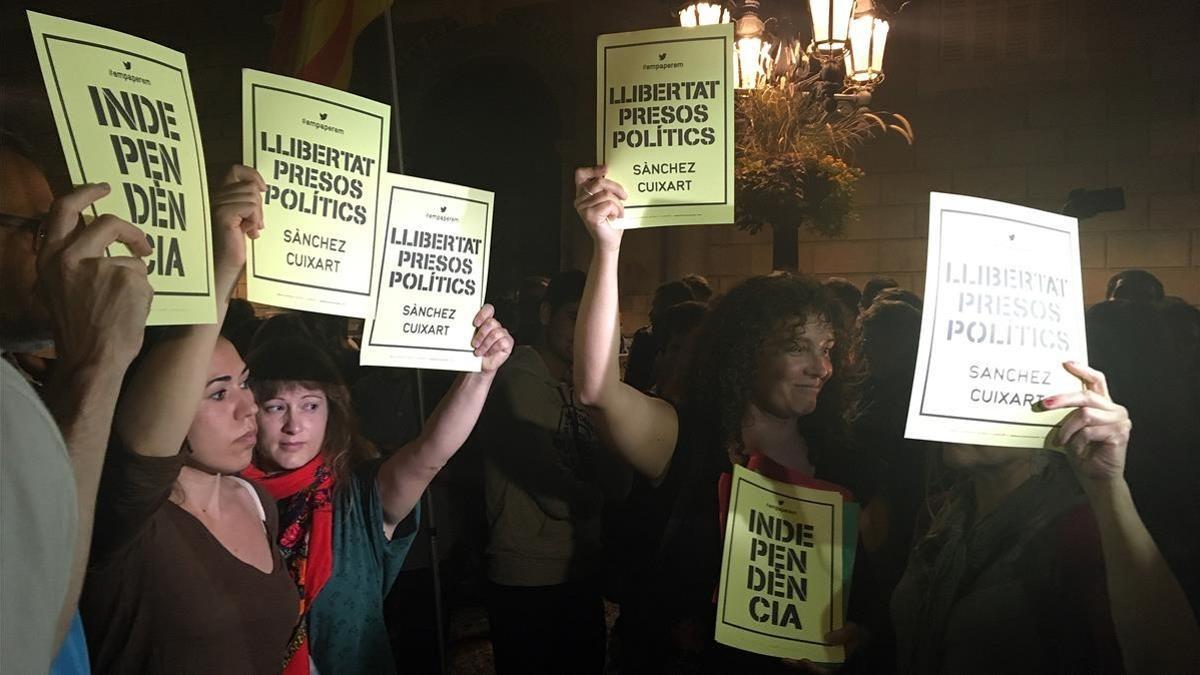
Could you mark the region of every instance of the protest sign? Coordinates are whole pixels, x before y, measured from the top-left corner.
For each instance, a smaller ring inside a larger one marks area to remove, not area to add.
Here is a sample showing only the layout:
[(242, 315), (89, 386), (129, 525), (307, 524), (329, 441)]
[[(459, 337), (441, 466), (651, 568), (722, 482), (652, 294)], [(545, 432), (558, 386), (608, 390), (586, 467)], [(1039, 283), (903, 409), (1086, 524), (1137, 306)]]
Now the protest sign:
[(1047, 395), (1080, 389), (1080, 382), (1061, 367), (1064, 360), (1087, 361), (1077, 224), (1074, 218), (990, 200), (932, 192), (924, 308), (917, 362), (905, 436), (916, 439), (995, 446), (1041, 448), (1050, 429), (1070, 411), (1034, 412), (1032, 405)]
[[(76, 184), (107, 182), (112, 191), (90, 208), (92, 217), (109, 212), (141, 228), (155, 250), (146, 260), (154, 296), (148, 320), (149, 325), (203, 324), (216, 322), (212, 257), (210, 210), (203, 152), (185, 56), (158, 44), (99, 27), (31, 12), (28, 16), (45, 84), (72, 182)], [(125, 246), (111, 246), (109, 255), (129, 255)]]
[(734, 222), (734, 109), (732, 48), (733, 38), (732, 23), (702, 27), (657, 29), (599, 36), (597, 46), (597, 162), (608, 167), (607, 177), (621, 183), (628, 193), (624, 217), (615, 224), (624, 228), (704, 224), (728, 224)]
[(364, 365), (424, 368), (479, 372), (482, 360), (474, 355), (470, 343), (474, 333), (473, 318), (482, 305), (486, 287), (494, 196), (492, 192), (400, 175), (386, 174), (377, 222), (381, 244), (374, 266), (374, 281), (371, 299), (372, 312), (364, 324), (360, 363)]
[(378, 244), (375, 223), (381, 179), (386, 170), (391, 108), (384, 104), (305, 81), (243, 69), (243, 161), (259, 170), (269, 187), (263, 196), (265, 229), (250, 245), (247, 276), (248, 300), (287, 308), (353, 317), (368, 316), (372, 264)]
[(817, 662), (835, 663), (844, 661), (844, 647), (824, 642), (825, 633), (843, 627), (844, 613), (843, 580), (847, 557), (844, 550), (843, 497), (837, 492), (817, 490), (775, 481), (735, 464), (726, 526), (718, 600), (715, 638), (718, 642), (748, 651), (789, 659), (810, 659)]

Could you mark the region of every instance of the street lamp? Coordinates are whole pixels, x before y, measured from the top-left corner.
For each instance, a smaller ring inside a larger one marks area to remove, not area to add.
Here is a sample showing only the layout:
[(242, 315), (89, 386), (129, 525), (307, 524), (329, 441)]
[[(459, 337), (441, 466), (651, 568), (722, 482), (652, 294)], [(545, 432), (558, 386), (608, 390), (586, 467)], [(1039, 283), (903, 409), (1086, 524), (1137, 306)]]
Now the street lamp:
[(812, 49), (814, 56), (823, 61), (831, 61), (840, 58), (849, 38), (849, 26), (855, 5), (855, 0), (809, 0), (810, 13), (812, 18), (813, 38)]
[(678, 14), (681, 27), (691, 27), (720, 24), (729, 22), (730, 18), (728, 9), (720, 2), (696, 2), (688, 5), (679, 10)]
[(851, 86), (862, 86), (871, 88), (884, 80), (883, 61), (889, 27), (889, 22), (870, 13), (863, 13), (853, 19), (850, 24), (849, 33), (849, 48), (845, 53), (846, 77)]
[(758, 0), (745, 0), (741, 5), (741, 14), (734, 25), (735, 77), (734, 85), (736, 89), (753, 89), (767, 86), (774, 69), (773, 45), (757, 12), (759, 5)]

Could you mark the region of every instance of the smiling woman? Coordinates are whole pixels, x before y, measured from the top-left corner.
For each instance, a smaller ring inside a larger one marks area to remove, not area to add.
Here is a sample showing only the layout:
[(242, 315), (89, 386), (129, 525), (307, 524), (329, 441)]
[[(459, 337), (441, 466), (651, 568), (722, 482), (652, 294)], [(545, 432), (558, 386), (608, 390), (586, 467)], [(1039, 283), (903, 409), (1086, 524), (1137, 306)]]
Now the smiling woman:
[[(580, 399), (607, 444), (652, 484), (638, 526), (651, 535), (629, 547), (643, 546), (640, 564), (630, 565), (617, 632), (623, 669), (633, 672), (741, 672), (770, 672), (783, 667), (777, 660), (717, 645), (712, 639), (717, 614), (712, 600), (721, 566), (720, 499), (729, 497), (722, 480), (735, 464), (825, 491), (846, 486), (861, 499), (869, 497), (865, 464), (850, 457), (846, 436), (848, 353), (853, 331), (850, 319), (834, 296), (814, 279), (784, 273), (751, 277), (713, 302), (698, 331), (687, 387), (678, 406), (645, 395), (618, 381), (615, 352), (618, 302), (617, 270), (621, 233), (610, 221), (623, 215), (624, 188), (605, 177), (603, 166), (576, 170), (577, 208), (595, 245), (575, 334), (574, 377)], [(852, 599), (851, 618), (858, 612)], [(851, 634), (840, 630), (842, 642)]]

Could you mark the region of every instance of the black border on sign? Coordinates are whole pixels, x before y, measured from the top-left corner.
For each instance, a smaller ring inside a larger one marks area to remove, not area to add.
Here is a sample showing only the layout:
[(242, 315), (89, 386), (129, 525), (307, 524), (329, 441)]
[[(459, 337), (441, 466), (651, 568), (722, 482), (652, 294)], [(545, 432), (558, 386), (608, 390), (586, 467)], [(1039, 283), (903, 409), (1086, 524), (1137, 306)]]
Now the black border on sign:
[[(935, 342), (931, 341), (927, 361), (925, 377), (921, 392), (921, 404), (918, 411), (918, 417), (927, 417), (981, 422), (1033, 428), (1054, 428), (1054, 424), (1039, 424), (960, 416), (925, 413), (925, 402), (928, 389), (929, 370), (932, 361)], [(934, 274), (940, 274), (940, 267), (943, 261), (942, 254), (944, 235), (944, 214), (949, 213), (955, 213), (987, 217), (996, 220), (1006, 221), (1025, 226), (1043, 229), (1067, 236), (1069, 245), (1070, 233), (1060, 229), (1016, 219), (977, 213), (953, 209), (944, 209), (939, 212), (938, 268)], [(937, 313), (942, 286), (940, 281), (937, 285), (937, 294), (934, 299), (932, 326), (937, 327)]]
[[(741, 496), (741, 484), (745, 483), (760, 490), (794, 501), (798, 501), (823, 507), (830, 509), (831, 531), (837, 525), (833, 516), (834, 506), (796, 497), (765, 488), (750, 481), (743, 477), (737, 477), (732, 489), (733, 497), (731, 511), (736, 513), (737, 503)], [(815, 641), (784, 637), (775, 634), (759, 631), (727, 621), (725, 615), (728, 609), (728, 590), (723, 599), (723, 610), (720, 619), (722, 624), (738, 630), (757, 634), (774, 639), (783, 640), (790, 642), (827, 646), (831, 645), (827, 642)], [(833, 590), (834, 576), (833, 566), (830, 568), (830, 587), (831, 591), (830, 602), (834, 602)], [(730, 565), (732, 550), (732, 543), (726, 556), (724, 568), (728, 570)], [(829, 614), (829, 626), (825, 632), (832, 631), (832, 621), (833, 615), (832, 610)], [(843, 540), (843, 547), (847, 544)]]
[[(485, 229), (480, 260), (484, 263), (479, 266), (480, 270), (480, 299), (482, 300), (485, 281), (484, 275), (488, 259), (488, 245), (490, 241), (490, 205), (485, 201), (393, 185), (389, 191), (387, 216), (385, 220), (385, 232), (390, 231), (391, 215), (396, 190), (439, 197), (452, 200), (481, 204), (485, 208), (484, 219)], [(382, 291), (382, 279), (386, 266), (388, 246), (390, 236), (385, 235), (381, 258), (380, 273), (377, 281), (379, 285), (375, 305), (372, 309), (372, 321), (371, 330), (367, 338), (367, 345), (374, 347), (399, 348), (465, 353), (474, 353), (473, 349), (431, 347), (420, 345), (409, 345), (378, 343), (374, 342), (373, 338), (378, 319), (378, 307)], [(484, 303), (480, 302), (480, 308)]]
[[(731, 50), (726, 36), (693, 38), (651, 41), (639, 43), (604, 46), (604, 75), (601, 84), (601, 109), (604, 111), (601, 116), (602, 139), (600, 164), (606, 164), (607, 152), (607, 109), (604, 96), (608, 86), (607, 74), (609, 50), (658, 44), (674, 44), (697, 41), (718, 40), (722, 41), (723, 67), (723, 77), (728, 73)], [(726, 114), (724, 153), (724, 196), (722, 201), (706, 202), (654, 204), (635, 206), (625, 206), (627, 210), (650, 208), (701, 206), (723, 206), (729, 204), (729, 172), (731, 168), (729, 157), (729, 140), (733, 137), (731, 127), (733, 120), (731, 115)], [(728, 92), (726, 87), (722, 87), (722, 105), (724, 111), (728, 111)]]
[[(159, 60), (140, 54), (98, 43), (43, 32), (43, 43), (66, 126), (79, 173), (83, 182), (88, 182), (66, 104), (50, 44), (51, 39), (77, 44), (122, 54), (159, 65), (178, 74), (180, 78), (180, 84), (185, 94), (191, 92), (182, 69)], [(202, 226), (205, 251), (206, 274), (204, 275), (205, 292), (166, 291), (154, 290), (154, 296), (187, 297), (208, 297), (213, 295), (210, 280), (215, 273), (213, 269), (213, 260), (210, 247), (211, 223), (205, 206), (200, 210), (205, 219)], [(187, 108), (186, 112), (191, 122), (193, 145), (198, 164), (197, 168), (201, 183), (201, 194), (207, 198), (207, 176), (202, 164), (203, 154), (197, 143), (200, 137), (196, 116), (192, 110), (190, 95), (182, 97)], [(97, 215), (94, 205), (92, 207), (93, 215)]]
[[(306, 94), (259, 83), (252, 83), (250, 95), (251, 113), (251, 124), (252, 164), (257, 167), (257, 138), (258, 134), (256, 104), (256, 89), (263, 89), (314, 100), (326, 104), (342, 108), (376, 119), (379, 124), (379, 156), (377, 160), (376, 193), (375, 203), (370, 213), (377, 214), (382, 175), (385, 171), (384, 164), (387, 160), (384, 153), (383, 142), (384, 121), (382, 116), (341, 103)], [(251, 255), (253, 263), (254, 278), (287, 285), (361, 296), (370, 296), (371, 268), (366, 266), (367, 290), (363, 292), (286, 280), (259, 274), (256, 256), (256, 240), (251, 240)], [(371, 235), (371, 259), (373, 262), (377, 243), (378, 231), (375, 227)], [(375, 222), (375, 216), (369, 216), (366, 227)]]

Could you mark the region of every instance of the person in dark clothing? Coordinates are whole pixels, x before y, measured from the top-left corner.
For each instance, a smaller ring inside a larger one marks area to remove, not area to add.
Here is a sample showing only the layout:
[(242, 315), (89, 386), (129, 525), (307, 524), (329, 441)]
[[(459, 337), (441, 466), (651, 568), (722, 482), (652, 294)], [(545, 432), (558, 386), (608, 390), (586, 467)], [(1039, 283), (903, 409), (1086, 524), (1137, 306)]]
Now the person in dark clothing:
[(1137, 430), (1130, 440), (1126, 477), (1138, 510), (1195, 604), (1200, 608), (1200, 540), (1194, 535), (1200, 525), (1200, 457), (1195, 451), (1200, 432), (1200, 421), (1195, 413), (1200, 407), (1193, 394), (1187, 371), (1180, 367), (1186, 357), (1178, 352), (1168, 320), (1159, 306), (1141, 301), (1114, 300), (1096, 304), (1086, 312), (1089, 359), (1095, 367), (1104, 369), (1114, 400), (1126, 407)]
[(855, 358), (860, 378), (856, 383), (855, 409), (851, 412), (855, 445), (864, 453), (874, 455), (886, 468), (880, 488), (881, 498), (874, 507), (886, 509), (886, 517), (872, 519), (872, 525), (882, 525), (883, 531), (863, 533), (882, 591), (889, 594), (902, 574), (906, 565), (919, 510), (926, 497), (927, 474), (931, 458), (936, 463), (939, 444), (906, 439), (904, 433), (916, 362), (921, 325), (921, 312), (906, 303), (878, 299), (860, 316), (860, 329)]
[(672, 401), (678, 401), (682, 395), (695, 343), (696, 334), (707, 310), (707, 304), (697, 301), (687, 301), (668, 308), (660, 322), (659, 339), (661, 346), (655, 365), (653, 393)]
[(684, 276), (681, 280), (691, 290), (693, 299), (699, 302), (706, 303), (713, 297), (713, 288), (707, 279), (703, 276), (698, 274), (693, 273)]
[(549, 279), (543, 276), (531, 276), (523, 279), (517, 295), (518, 314), (517, 331), (515, 335), (518, 344), (531, 344), (537, 341), (541, 332), (541, 324), (539, 318), (539, 311), (546, 292)]
[(661, 285), (655, 290), (649, 315), (650, 325), (635, 332), (630, 346), (624, 381), (638, 390), (647, 391), (653, 385), (654, 363), (662, 345), (655, 334), (655, 328), (668, 308), (676, 304), (694, 299), (690, 287), (682, 281), (671, 281)]
[(575, 319), (584, 282), (582, 271), (568, 270), (552, 277), (540, 310), (542, 333), (535, 345), (518, 347), (499, 375), (483, 421), (489, 445), (485, 451), (484, 486), (488, 524), (487, 573), (490, 584), (488, 616), (497, 673), (557, 673), (570, 663), (572, 672), (600, 673), (605, 663), (605, 630), (602, 597), (602, 528), (606, 503), (619, 495), (618, 471), (599, 451), (599, 440), (575, 398), (571, 380)]
[(1152, 274), (1144, 270), (1134, 269), (1120, 272), (1112, 276), (1107, 283), (1106, 292), (1106, 300), (1127, 300), (1151, 303), (1161, 301), (1164, 297), (1164, 288), (1160, 280)]
[(873, 302), (890, 301), (895, 301), (904, 303), (913, 307), (919, 311), (923, 310), (923, 301), (921, 297), (911, 290), (895, 287), (881, 290), (876, 296)]
[(898, 670), (907, 673), (1024, 672), (1046, 673), (1191, 672), (1200, 664), (1200, 631), (1183, 592), (1138, 514), (1123, 476), (1131, 424), (1126, 410), (1111, 399), (1103, 373), (1069, 361), (1064, 367), (1083, 382), (1086, 389), (1047, 397), (1039, 403), (1039, 410), (1072, 410), (1051, 432), (1047, 442), (1063, 449), (1063, 455), (1020, 448), (946, 445), (945, 462), (965, 472), (966, 478), (944, 497), (893, 595), (891, 611), (898, 640)]
[(866, 282), (863, 288), (862, 295), (860, 302), (860, 311), (865, 311), (875, 300), (877, 295), (883, 290), (889, 288), (898, 288), (899, 284), (894, 278), (882, 276), (874, 276)]
[(857, 316), (860, 310), (860, 303), (862, 296), (861, 290), (849, 280), (842, 277), (830, 277), (823, 282), (823, 286), (830, 290), (846, 308), (849, 316)]
[[(731, 471), (733, 464), (772, 465), (795, 472), (811, 484), (847, 486), (861, 500), (868, 500), (873, 490), (864, 458), (852, 458), (846, 441), (845, 400), (852, 326), (839, 302), (813, 279), (788, 274), (752, 277), (716, 300), (699, 331), (686, 398), (678, 405), (639, 392), (616, 377), (617, 271), (621, 234), (608, 220), (621, 216), (625, 191), (598, 167), (576, 170), (576, 207), (595, 245), (576, 332), (574, 377), (581, 401), (609, 448), (630, 465), (654, 490), (643, 517), (658, 546), (645, 552), (640, 579), (633, 580), (622, 604), (622, 666), (626, 672), (732, 672), (749, 668), (761, 673), (788, 668), (778, 660), (719, 646), (712, 639), (716, 616), (713, 600), (720, 568), (719, 487), (722, 475)], [(851, 627), (825, 637), (831, 644), (847, 641), (854, 632)], [(850, 617), (862, 615), (851, 598)]]

